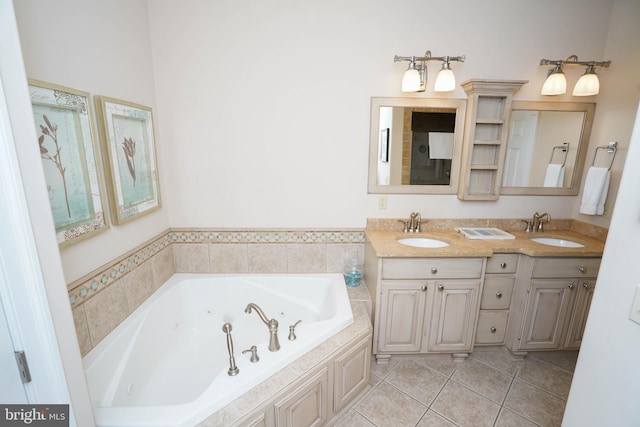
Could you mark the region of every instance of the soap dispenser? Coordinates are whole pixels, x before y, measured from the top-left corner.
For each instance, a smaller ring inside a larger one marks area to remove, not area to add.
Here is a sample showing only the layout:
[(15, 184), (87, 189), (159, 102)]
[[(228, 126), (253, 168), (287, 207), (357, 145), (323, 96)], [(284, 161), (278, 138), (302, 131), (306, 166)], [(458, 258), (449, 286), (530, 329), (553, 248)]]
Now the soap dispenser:
[(359, 261), (357, 256), (357, 252), (358, 251), (354, 250), (353, 255), (350, 259), (345, 262), (344, 273), (345, 282), (347, 286), (355, 287), (360, 285), (360, 281), (364, 276), (363, 264)]

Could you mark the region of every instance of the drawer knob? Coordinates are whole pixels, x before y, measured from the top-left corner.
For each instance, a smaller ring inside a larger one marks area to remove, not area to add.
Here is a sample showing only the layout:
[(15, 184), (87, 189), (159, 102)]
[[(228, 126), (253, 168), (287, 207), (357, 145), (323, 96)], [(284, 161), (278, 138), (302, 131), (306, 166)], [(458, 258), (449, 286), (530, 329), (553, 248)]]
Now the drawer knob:
[(492, 326), (490, 329), (491, 333), (495, 333), (497, 330), (496, 328)]
[(568, 287), (569, 289), (573, 289), (574, 287), (574, 285), (572, 281), (571, 283), (569, 283)]
[(445, 290), (444, 289), (444, 285), (440, 284), (438, 286), (438, 290), (441, 291)]
[(590, 285), (588, 283), (584, 282), (583, 283), (583, 288), (588, 289), (589, 289)]
[(500, 264), (500, 268), (503, 269), (505, 269), (507, 267), (507, 263), (505, 262), (501, 262)]
[(503, 296), (501, 291), (497, 291), (495, 295), (496, 295), (496, 298), (501, 298)]
[(423, 285), (421, 288), (421, 289), (423, 292), (427, 291), (428, 287), (427, 285)]
[(584, 267), (580, 266), (579, 268), (578, 266), (578, 270), (582, 273), (586, 273), (587, 269)]
[(432, 267), (431, 269), (431, 273), (434, 274), (436, 274), (438, 270), (437, 269), (436, 267)]

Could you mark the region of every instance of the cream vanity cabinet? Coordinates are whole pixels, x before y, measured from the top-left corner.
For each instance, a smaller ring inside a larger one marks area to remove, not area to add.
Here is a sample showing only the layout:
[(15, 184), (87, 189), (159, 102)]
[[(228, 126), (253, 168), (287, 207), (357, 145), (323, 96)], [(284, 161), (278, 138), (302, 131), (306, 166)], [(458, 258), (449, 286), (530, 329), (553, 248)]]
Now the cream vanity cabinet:
[(520, 321), (513, 323), (513, 338), (508, 345), (513, 354), (524, 356), (531, 350), (543, 350), (574, 349), (579, 347), (586, 322), (600, 263), (600, 258), (535, 258), (523, 257), (523, 270), (527, 273), (519, 278), (519, 304), (522, 308)]
[(514, 289), (519, 258), (519, 254), (495, 254), (487, 260), (483, 289), (480, 302), (480, 309), (475, 340), (475, 345), (504, 345), (509, 320), (512, 297)]
[[(392, 354), (439, 352), (453, 353), (455, 357), (466, 357), (473, 347), (473, 336), (476, 326), (479, 299), (481, 291), (484, 258), (377, 258), (372, 253), (372, 249), (368, 248), (366, 264), (370, 265), (367, 274), (367, 283), (374, 298), (375, 307), (373, 352), (379, 363), (386, 363)], [(371, 268), (371, 262), (375, 263), (375, 268)]]

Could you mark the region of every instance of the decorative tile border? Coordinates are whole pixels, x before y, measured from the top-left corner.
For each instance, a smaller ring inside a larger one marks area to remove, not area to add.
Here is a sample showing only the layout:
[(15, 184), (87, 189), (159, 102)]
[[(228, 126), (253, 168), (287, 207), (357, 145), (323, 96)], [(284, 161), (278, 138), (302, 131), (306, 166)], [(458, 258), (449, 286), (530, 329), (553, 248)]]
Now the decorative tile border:
[(101, 268), (74, 282), (69, 287), (69, 301), (73, 309), (80, 305), (132, 271), (144, 262), (149, 260), (163, 249), (173, 244), (190, 243), (281, 243), (321, 243), (326, 244), (337, 243), (365, 243), (365, 233), (363, 229), (335, 230), (257, 230), (217, 229), (190, 229), (171, 229)]
[(169, 237), (172, 243), (364, 243), (365, 239), (365, 235), (364, 230), (333, 230), (329, 231), (269, 230), (227, 230), (223, 229), (215, 230), (181, 229), (174, 229), (169, 232)]

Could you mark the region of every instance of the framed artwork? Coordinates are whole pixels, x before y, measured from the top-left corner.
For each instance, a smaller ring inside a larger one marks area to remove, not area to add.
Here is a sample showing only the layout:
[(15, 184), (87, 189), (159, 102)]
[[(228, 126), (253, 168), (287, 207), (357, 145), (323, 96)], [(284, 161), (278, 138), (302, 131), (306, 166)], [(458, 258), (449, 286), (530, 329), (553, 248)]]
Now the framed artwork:
[(121, 224), (160, 208), (161, 204), (151, 108), (129, 102), (101, 96), (95, 98), (104, 157), (108, 164), (105, 171), (107, 179), (113, 224)]
[(42, 160), (44, 172), (58, 243), (62, 247), (108, 229), (109, 225), (105, 211), (104, 186), (101, 176), (98, 172), (98, 150), (94, 132), (89, 93), (30, 79), (29, 88), (37, 135), (37, 140)]
[(385, 128), (380, 130), (380, 161), (385, 162), (389, 162), (389, 134), (390, 128)]

